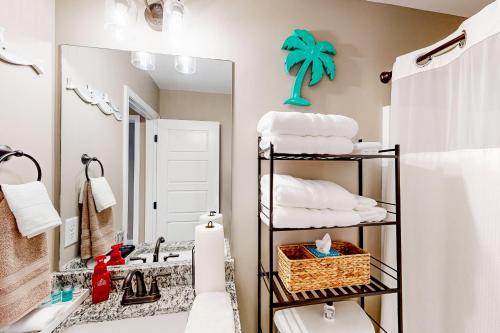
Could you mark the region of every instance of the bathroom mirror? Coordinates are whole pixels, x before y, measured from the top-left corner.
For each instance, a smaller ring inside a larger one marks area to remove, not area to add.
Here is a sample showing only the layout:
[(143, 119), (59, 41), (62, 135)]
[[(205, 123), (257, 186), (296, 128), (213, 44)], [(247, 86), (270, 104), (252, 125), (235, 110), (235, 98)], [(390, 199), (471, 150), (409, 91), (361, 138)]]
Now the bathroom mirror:
[[(63, 222), (60, 234), (60, 270), (92, 267), (92, 259), (84, 260), (111, 250), (110, 243), (123, 243), (122, 251), (128, 264), (150, 263), (157, 242), (167, 253), (161, 261), (177, 248), (183, 249), (182, 255), (165, 260), (190, 259), (186, 252), (194, 238), (194, 229), (200, 222), (200, 217), (212, 211), (214, 216), (208, 218), (224, 223), (225, 237), (229, 237), (231, 218), (232, 87), (233, 65), (230, 61), (151, 53), (64, 45), (60, 50), (61, 99), (60, 130), (60, 212)], [(141, 254), (141, 259), (129, 261), (135, 254)]]

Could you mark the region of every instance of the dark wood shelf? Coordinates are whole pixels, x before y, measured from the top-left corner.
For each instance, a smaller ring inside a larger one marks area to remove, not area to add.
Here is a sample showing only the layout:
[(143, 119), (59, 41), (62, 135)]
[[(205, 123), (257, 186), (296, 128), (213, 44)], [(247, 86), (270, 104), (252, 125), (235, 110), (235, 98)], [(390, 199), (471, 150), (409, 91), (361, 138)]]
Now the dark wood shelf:
[[(364, 227), (370, 227), (385, 226), (394, 225), (398, 224), (398, 221), (380, 221), (378, 222), (365, 222), (354, 225), (348, 226), (342, 226), (322, 227), (318, 228), (314, 227), (306, 228), (280, 228), (274, 227), (272, 231), (275, 232), (298, 231), (318, 230), (337, 229), (357, 228)], [(263, 219), (259, 217), (260, 222), (269, 227), (263, 220)]]
[[(346, 154), (340, 155), (318, 154), (297, 154), (275, 153), (273, 155), (273, 160), (294, 160), (298, 161), (302, 160), (315, 161), (357, 161), (371, 159), (395, 159), (397, 155), (390, 154), (386, 154), (386, 152), (382, 152), (377, 154)], [(264, 156), (267, 150), (263, 150), (259, 152), (259, 160), (270, 160), (269, 156)]]
[[(295, 293), (291, 293), (287, 291), (282, 281), (277, 272), (273, 272), (273, 292), (274, 296), (273, 309), (279, 309), (317, 304), (321, 304), (330, 301), (338, 301), (353, 298), (365, 297), (396, 293), (400, 290), (388, 286), (372, 276), (369, 284), (365, 285), (352, 286), (348, 287), (333, 288)], [(269, 291), (269, 274), (261, 271), (261, 276), (268, 291)]]

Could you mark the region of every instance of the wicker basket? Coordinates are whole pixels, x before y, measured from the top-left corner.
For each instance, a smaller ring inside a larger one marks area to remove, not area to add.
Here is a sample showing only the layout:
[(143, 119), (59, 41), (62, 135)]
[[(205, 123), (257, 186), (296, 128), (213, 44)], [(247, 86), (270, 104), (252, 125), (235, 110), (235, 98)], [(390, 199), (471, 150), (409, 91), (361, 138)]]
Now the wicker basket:
[(364, 250), (348, 242), (340, 241), (334, 241), (331, 246), (341, 253), (341, 256), (320, 258), (315, 257), (305, 246), (313, 244), (283, 245), (278, 247), (278, 273), (287, 290), (292, 293), (304, 291), (368, 284), (370, 281), (370, 254)]

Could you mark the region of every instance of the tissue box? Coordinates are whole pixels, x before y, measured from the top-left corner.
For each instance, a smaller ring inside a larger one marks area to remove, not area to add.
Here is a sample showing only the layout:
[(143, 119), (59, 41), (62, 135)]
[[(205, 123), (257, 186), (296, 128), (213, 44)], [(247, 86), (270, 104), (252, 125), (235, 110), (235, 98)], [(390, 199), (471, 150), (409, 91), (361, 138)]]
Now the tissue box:
[(283, 245), (278, 247), (278, 274), (287, 290), (292, 293), (322, 289), (368, 284), (370, 281), (370, 254), (364, 250), (351, 243), (342, 241), (333, 241), (332, 248), (339, 252), (342, 256), (318, 258), (313, 255), (306, 247), (314, 244)]

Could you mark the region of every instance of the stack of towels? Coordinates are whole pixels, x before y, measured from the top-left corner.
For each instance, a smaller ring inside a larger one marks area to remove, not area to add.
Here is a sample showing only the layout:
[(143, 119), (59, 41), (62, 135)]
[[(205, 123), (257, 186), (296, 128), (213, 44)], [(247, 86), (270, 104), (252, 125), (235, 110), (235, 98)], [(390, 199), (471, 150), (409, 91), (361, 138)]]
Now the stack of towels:
[(340, 115), (326, 115), (314, 113), (288, 112), (280, 112), (272, 111), (265, 114), (260, 120), (258, 124), (257, 129), (261, 136), (260, 148), (265, 149), (273, 142), (275, 152), (293, 154), (350, 154), (353, 150), (352, 138), (358, 133), (358, 125), (356, 121), (348, 117)]
[[(354, 195), (336, 183), (323, 180), (306, 180), (286, 175), (274, 175), (273, 198), (273, 226), (277, 228), (296, 228), (348, 226), (356, 225), (363, 222), (373, 222), (383, 220), (386, 216), (386, 210), (377, 206), (377, 202), (369, 198)], [(263, 205), (261, 216), (262, 220), (267, 224), (269, 223), (270, 191), (270, 175), (266, 175), (261, 178), (261, 201)]]

